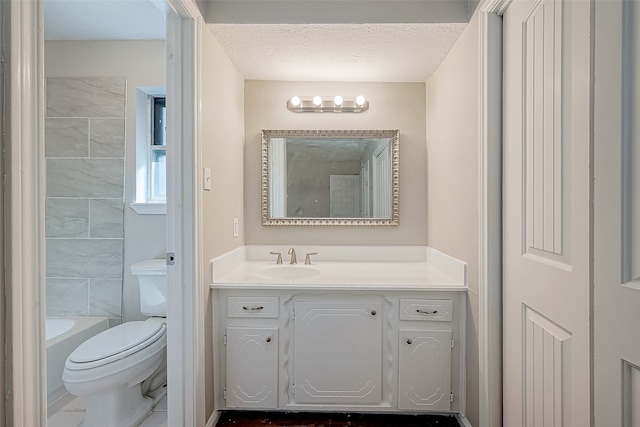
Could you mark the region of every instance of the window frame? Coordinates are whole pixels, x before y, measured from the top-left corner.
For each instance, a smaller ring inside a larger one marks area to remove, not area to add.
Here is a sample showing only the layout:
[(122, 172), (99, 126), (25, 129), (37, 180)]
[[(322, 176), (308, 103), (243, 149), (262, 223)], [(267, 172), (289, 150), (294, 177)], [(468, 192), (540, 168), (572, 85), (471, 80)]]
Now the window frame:
[(166, 200), (156, 200), (152, 195), (152, 166), (153, 150), (166, 150), (166, 145), (158, 146), (163, 148), (153, 148), (154, 108), (154, 98), (165, 98), (166, 104), (166, 89), (162, 87), (137, 87), (136, 92), (136, 171), (135, 175), (136, 191), (134, 200), (129, 206), (137, 213), (143, 215), (151, 214), (153, 215), (166, 214)]

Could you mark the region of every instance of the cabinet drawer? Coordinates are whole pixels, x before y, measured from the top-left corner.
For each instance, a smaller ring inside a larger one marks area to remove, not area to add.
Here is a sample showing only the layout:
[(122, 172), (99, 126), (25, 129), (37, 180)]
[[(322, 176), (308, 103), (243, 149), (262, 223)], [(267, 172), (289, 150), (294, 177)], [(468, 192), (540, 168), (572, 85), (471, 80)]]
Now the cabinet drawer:
[(400, 320), (411, 320), (434, 321), (451, 321), (453, 308), (451, 300), (442, 300), (400, 299)]
[(227, 317), (234, 318), (242, 317), (243, 318), (249, 317), (254, 318), (279, 318), (279, 297), (227, 297)]

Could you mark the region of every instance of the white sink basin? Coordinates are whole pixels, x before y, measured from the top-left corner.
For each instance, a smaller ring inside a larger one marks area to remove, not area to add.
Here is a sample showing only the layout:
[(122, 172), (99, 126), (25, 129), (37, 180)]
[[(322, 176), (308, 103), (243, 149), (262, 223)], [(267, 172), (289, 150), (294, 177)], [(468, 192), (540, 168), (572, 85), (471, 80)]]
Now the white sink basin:
[(315, 268), (307, 266), (279, 265), (261, 268), (257, 273), (257, 275), (269, 279), (292, 280), (304, 279), (316, 276), (320, 274), (319, 270)]

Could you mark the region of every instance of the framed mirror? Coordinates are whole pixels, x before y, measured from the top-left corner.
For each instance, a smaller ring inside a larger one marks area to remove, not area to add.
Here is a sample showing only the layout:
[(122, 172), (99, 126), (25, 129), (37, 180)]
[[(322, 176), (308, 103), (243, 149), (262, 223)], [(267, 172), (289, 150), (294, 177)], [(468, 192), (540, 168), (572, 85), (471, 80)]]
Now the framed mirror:
[(261, 163), (262, 191), (262, 225), (348, 225), (399, 226), (399, 130), (262, 130)]

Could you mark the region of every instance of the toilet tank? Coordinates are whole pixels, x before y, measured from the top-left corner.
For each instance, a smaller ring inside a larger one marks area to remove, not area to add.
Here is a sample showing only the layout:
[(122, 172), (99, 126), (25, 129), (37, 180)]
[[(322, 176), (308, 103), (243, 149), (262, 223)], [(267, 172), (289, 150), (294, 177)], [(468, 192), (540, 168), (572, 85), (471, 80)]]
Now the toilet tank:
[(137, 276), (139, 285), (140, 307), (142, 314), (149, 316), (166, 316), (167, 312), (167, 287), (166, 264), (165, 259), (153, 259), (143, 261), (136, 263), (131, 266), (131, 271), (133, 275)]

